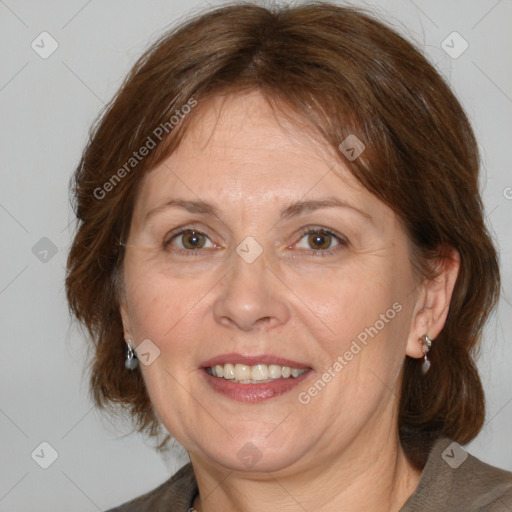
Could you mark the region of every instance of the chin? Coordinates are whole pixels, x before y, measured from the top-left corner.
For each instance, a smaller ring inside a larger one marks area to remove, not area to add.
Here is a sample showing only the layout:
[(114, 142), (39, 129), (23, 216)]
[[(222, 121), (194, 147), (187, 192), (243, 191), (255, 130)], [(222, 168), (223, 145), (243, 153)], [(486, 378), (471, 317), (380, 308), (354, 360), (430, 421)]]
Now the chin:
[(235, 435), (231, 438), (210, 444), (199, 449), (202, 457), (206, 456), (216, 465), (221, 466), (227, 470), (246, 473), (268, 473), (281, 472), (293, 465), (304, 456), (305, 447), (303, 442), (294, 442), (284, 433), (271, 439), (264, 437), (258, 439), (246, 431), (243, 435)]

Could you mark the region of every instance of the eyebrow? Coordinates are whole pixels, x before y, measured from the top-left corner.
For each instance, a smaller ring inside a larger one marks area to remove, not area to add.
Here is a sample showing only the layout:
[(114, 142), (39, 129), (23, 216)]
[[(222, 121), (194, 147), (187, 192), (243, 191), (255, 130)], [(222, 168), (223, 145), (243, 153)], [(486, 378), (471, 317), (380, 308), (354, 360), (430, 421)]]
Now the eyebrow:
[[(373, 220), (370, 215), (354, 206), (344, 202), (336, 198), (328, 198), (321, 200), (304, 200), (298, 201), (284, 208), (280, 214), (280, 220), (284, 220), (301, 215), (305, 213), (324, 208), (347, 208), (356, 212), (371, 221)], [(207, 216), (215, 216), (222, 220), (220, 212), (213, 204), (200, 200), (195, 201), (179, 199), (171, 199), (164, 204), (150, 210), (145, 217), (145, 222), (151, 217), (161, 212), (170, 208), (182, 208), (189, 212)]]
[(369, 220), (372, 220), (371, 216), (367, 213), (352, 205), (335, 198), (328, 198), (321, 200), (311, 200), (299, 201), (290, 205), (282, 210), (280, 217), (283, 220), (322, 208), (331, 208), (335, 207), (340, 208), (347, 208), (352, 210), (361, 215)]
[(170, 208), (181, 208), (193, 213), (197, 213), (203, 215), (219, 216), (219, 211), (211, 204), (200, 200), (194, 201), (178, 199), (172, 199), (161, 205), (150, 210), (145, 216), (145, 221), (146, 221), (153, 216), (161, 212)]

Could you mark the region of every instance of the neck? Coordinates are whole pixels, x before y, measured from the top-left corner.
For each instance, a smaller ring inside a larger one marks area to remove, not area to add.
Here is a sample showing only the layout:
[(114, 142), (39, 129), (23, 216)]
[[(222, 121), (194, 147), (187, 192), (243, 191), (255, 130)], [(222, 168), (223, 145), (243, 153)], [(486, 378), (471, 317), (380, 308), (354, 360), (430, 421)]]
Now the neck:
[(202, 464), (191, 457), (200, 492), (193, 508), (198, 512), (211, 512), (221, 510), (236, 510), (246, 512), (254, 512), (268, 509), (287, 511), (313, 510), (321, 512), (334, 510), (356, 512), (375, 510), (386, 512), (398, 512), (416, 488), (421, 473), (409, 463), (401, 447), (396, 430), (379, 436), (361, 433), (342, 453), (333, 453), (327, 458), (316, 457), (317, 464), (295, 471), (290, 470), (248, 475), (240, 472), (224, 471)]

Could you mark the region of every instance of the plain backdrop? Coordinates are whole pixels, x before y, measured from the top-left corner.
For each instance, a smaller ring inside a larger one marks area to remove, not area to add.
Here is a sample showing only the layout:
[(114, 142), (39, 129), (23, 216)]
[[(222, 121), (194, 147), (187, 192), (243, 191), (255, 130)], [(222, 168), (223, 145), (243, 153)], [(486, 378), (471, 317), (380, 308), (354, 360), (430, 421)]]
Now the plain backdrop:
[[(0, 230), (0, 312), (1, 318), (0, 391), (0, 511), (89, 512), (106, 509), (158, 486), (186, 459), (178, 449), (162, 457), (140, 435), (131, 435), (128, 424), (112, 424), (92, 408), (84, 366), (86, 351), (82, 335), (69, 319), (64, 291), (65, 262), (73, 230), (73, 218), (68, 199), (68, 183), (86, 140), (88, 129), (104, 104), (111, 98), (134, 61), (155, 37), (188, 15), (221, 3), (203, 0), (64, 0), (54, 1), (0, 0), (1, 71), (0, 76), (1, 147)], [(512, 2), (508, 0), (411, 0), (373, 1), (352, 4), (369, 8), (423, 48), (452, 85), (474, 125), (482, 153), (482, 187), (488, 220), (501, 253), (504, 292), (496, 314), (489, 322), (479, 365), (487, 394), (488, 418), (481, 435), (466, 448), (485, 461), (512, 471), (512, 343), (511, 279), (512, 163)], [(450, 36), (450, 54), (443, 49), (443, 41)], [(59, 45), (50, 56), (43, 55)], [(53, 461), (46, 470), (40, 466)]]

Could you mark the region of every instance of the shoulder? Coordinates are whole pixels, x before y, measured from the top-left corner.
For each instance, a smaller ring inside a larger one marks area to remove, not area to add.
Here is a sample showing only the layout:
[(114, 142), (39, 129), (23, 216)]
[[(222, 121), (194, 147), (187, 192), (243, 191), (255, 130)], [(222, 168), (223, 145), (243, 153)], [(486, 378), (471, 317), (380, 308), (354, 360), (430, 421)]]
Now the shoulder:
[(402, 508), (401, 512), (432, 511), (446, 510), (465, 512), (503, 512), (512, 510), (512, 473), (489, 465), (468, 453), (465, 449), (458, 444), (446, 438), (437, 440), (431, 450), (417, 489)]
[(184, 466), (169, 479), (153, 490), (113, 509), (110, 509), (106, 512), (144, 512), (148, 511), (155, 512), (187, 512), (189, 509), (197, 493), (197, 485), (191, 464), (190, 463)]

